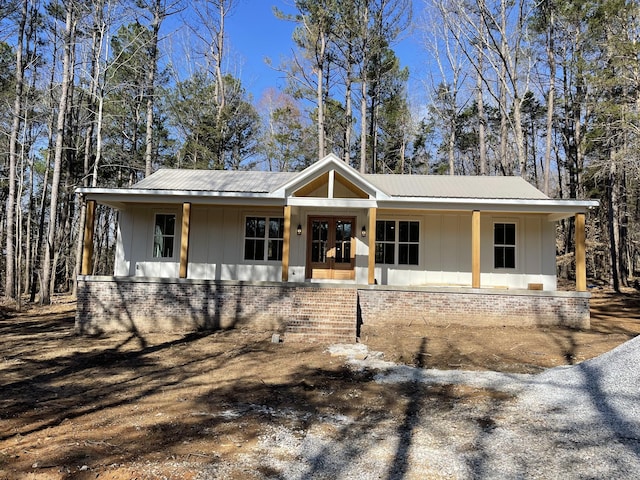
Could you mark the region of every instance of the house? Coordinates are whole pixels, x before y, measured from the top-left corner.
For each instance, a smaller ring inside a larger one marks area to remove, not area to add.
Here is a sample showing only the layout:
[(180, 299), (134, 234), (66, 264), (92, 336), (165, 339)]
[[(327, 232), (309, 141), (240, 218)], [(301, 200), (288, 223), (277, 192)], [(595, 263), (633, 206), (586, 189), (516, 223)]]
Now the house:
[[(341, 340), (354, 341), (362, 323), (391, 329), (418, 318), (426, 321), (475, 325), (538, 325), (559, 324), (583, 328), (589, 327), (589, 294), (586, 287), (585, 248), (585, 212), (598, 204), (596, 200), (552, 200), (519, 177), (395, 175), (361, 174), (332, 154), (300, 172), (160, 170), (128, 189), (80, 188), (78, 192), (87, 204), (82, 271), (78, 278), (77, 331), (90, 333), (118, 330), (157, 331), (248, 326), (284, 333), (286, 339)], [(114, 276), (90, 276), (93, 241), (93, 219), (96, 202), (119, 210)], [(576, 291), (561, 291), (557, 289), (555, 235), (558, 220), (575, 217), (576, 233)]]

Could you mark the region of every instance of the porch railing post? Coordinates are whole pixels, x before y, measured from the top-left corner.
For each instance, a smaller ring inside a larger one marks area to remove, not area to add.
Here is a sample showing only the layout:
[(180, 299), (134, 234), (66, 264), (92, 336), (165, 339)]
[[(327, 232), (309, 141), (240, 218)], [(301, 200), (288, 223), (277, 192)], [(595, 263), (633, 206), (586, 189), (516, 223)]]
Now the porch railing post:
[(283, 240), (282, 263), (282, 282), (288, 282), (288, 273), (290, 258), (290, 249), (291, 227), (291, 206), (288, 205), (284, 207), (284, 231)]
[(585, 241), (586, 237), (585, 226), (585, 213), (577, 213), (575, 216), (575, 259), (576, 291), (583, 292), (587, 290), (586, 279), (586, 252)]
[(480, 211), (475, 209), (472, 213), (472, 288), (480, 288), (481, 284), (480, 278), (481, 268), (480, 255), (481, 251), (480, 232)]
[(190, 218), (191, 203), (183, 203), (181, 238), (180, 258), (179, 277), (182, 278), (187, 278), (188, 270), (189, 242)]
[(92, 262), (94, 238), (94, 233), (95, 213), (96, 203), (93, 199), (86, 201), (86, 212), (84, 229), (83, 248), (81, 271), (81, 275), (90, 275), (92, 271)]

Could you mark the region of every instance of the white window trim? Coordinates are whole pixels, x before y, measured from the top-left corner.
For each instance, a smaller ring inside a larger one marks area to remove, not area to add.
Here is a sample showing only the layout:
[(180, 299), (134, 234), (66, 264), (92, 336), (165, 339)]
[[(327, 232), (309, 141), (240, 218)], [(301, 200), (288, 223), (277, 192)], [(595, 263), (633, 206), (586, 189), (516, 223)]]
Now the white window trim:
[[(178, 257), (178, 253), (180, 249), (181, 218), (179, 212), (175, 209), (153, 209), (152, 213), (150, 229), (150, 250), (147, 250), (149, 260), (156, 262), (166, 262), (175, 261)], [(173, 237), (173, 249), (171, 257), (158, 257), (154, 256), (155, 238), (155, 228), (157, 215), (172, 215), (175, 217), (175, 221)]]
[[(520, 242), (519, 234), (520, 228), (519, 222), (517, 219), (509, 218), (503, 218), (499, 219), (493, 219), (491, 234), (491, 262), (492, 270), (497, 273), (511, 273), (519, 271), (519, 257), (518, 253)], [(515, 245), (513, 245), (514, 249), (514, 267), (495, 267), (495, 246), (511, 246), (509, 245), (499, 245), (495, 243), (495, 230), (496, 224), (511, 224), (515, 226)]]
[[(375, 263), (376, 266), (383, 267), (416, 268), (421, 265), (423, 255), (422, 252), (422, 220), (415, 218), (410, 218), (396, 217), (394, 218), (377, 218), (376, 221), (394, 222), (396, 234), (393, 242), (385, 241), (379, 241), (375, 240), (375, 243), (394, 244), (394, 263)], [(418, 231), (419, 235), (418, 242), (400, 242), (399, 237), (399, 222), (414, 222), (418, 224)], [(418, 244), (418, 264), (413, 264), (409, 263), (403, 264), (399, 263), (400, 252), (399, 247), (401, 245), (415, 245)], [(377, 231), (372, 232), (375, 238), (376, 232)]]
[[(279, 214), (254, 213), (250, 212), (243, 214), (243, 220), (241, 226), (241, 236), (242, 240), (241, 253), (241, 258), (243, 263), (248, 265), (263, 264), (271, 265), (276, 264), (281, 264), (282, 260), (268, 260), (268, 243), (270, 239), (269, 234), (269, 221), (275, 219), (283, 219), (283, 230), (284, 228), (284, 215)], [(246, 238), (256, 239), (260, 237), (246, 237), (246, 225), (247, 219), (252, 217), (261, 218), (265, 218), (265, 236), (263, 237), (264, 243), (264, 256), (263, 260), (245, 259), (246, 250)], [(273, 238), (272, 240), (281, 240), (284, 248), (284, 230), (282, 238)]]

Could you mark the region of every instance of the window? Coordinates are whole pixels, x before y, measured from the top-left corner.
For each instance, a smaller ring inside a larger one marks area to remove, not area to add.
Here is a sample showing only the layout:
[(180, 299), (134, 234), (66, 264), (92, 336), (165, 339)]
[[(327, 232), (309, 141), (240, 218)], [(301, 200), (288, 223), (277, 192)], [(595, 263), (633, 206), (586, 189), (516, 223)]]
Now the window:
[(494, 268), (506, 268), (515, 269), (516, 225), (513, 223), (494, 223)]
[(153, 243), (153, 258), (172, 258), (173, 256), (175, 234), (176, 214), (156, 214), (155, 217)]
[(379, 264), (396, 264), (396, 257), (399, 265), (419, 265), (419, 222), (415, 221), (398, 221), (382, 220), (376, 222), (376, 242), (375, 261)]
[(375, 262), (381, 264), (394, 264), (395, 262), (394, 256), (395, 250), (395, 221), (376, 221), (376, 232), (375, 257)]
[(244, 260), (264, 260), (277, 261), (282, 260), (282, 255), (284, 231), (284, 218), (255, 217), (246, 217), (245, 230)]
[(418, 265), (419, 238), (419, 223), (414, 221), (400, 221), (399, 224), (398, 263), (404, 265)]

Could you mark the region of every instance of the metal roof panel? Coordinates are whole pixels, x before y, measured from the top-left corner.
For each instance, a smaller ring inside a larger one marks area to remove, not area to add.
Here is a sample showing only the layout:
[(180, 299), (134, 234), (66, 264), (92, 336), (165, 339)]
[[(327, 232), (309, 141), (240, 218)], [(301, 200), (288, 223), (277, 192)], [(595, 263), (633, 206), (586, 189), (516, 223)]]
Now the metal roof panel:
[(369, 174), (364, 176), (373, 184), (393, 197), (459, 198), (498, 199), (545, 199), (549, 198), (521, 177), (489, 176), (461, 176), (439, 175), (409, 175), (387, 174)]

